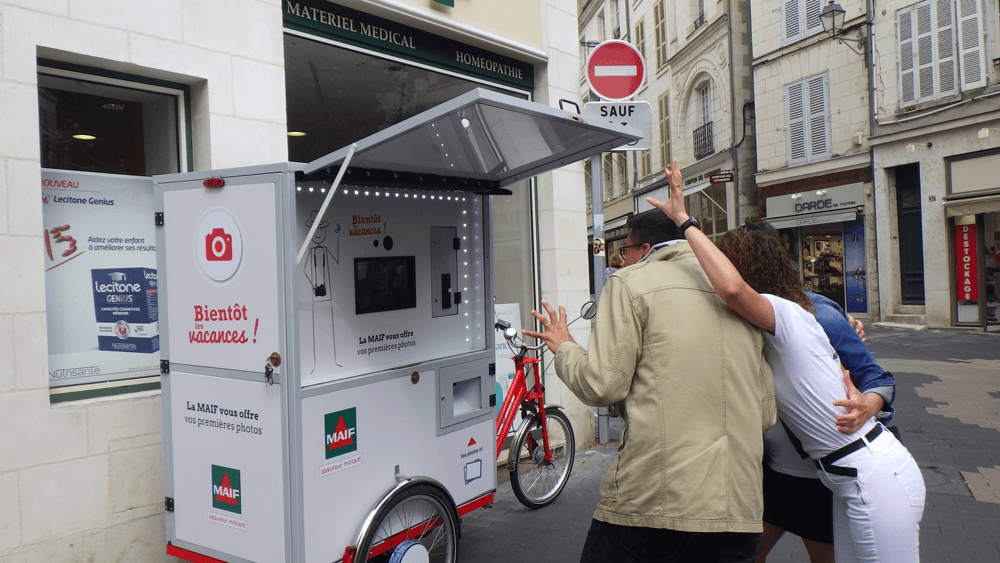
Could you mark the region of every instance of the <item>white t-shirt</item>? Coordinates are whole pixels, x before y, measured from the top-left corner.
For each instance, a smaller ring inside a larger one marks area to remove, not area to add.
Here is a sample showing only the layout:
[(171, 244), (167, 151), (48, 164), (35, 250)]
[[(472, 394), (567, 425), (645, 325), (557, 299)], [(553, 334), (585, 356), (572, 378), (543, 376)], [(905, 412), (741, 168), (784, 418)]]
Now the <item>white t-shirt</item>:
[[(852, 442), (869, 431), (876, 423), (873, 418), (867, 421), (858, 432), (848, 436), (839, 432), (835, 423), (836, 416), (845, 413), (845, 408), (832, 405), (834, 400), (847, 398), (839, 358), (822, 328), (811, 313), (792, 302), (773, 295), (763, 294), (772, 305), (775, 319), (775, 335), (763, 332), (765, 339), (765, 356), (772, 369), (779, 416), (802, 443), (803, 448), (812, 459), (818, 459)], [(784, 432), (779, 422), (770, 432)], [(794, 465), (801, 467), (801, 462)]]

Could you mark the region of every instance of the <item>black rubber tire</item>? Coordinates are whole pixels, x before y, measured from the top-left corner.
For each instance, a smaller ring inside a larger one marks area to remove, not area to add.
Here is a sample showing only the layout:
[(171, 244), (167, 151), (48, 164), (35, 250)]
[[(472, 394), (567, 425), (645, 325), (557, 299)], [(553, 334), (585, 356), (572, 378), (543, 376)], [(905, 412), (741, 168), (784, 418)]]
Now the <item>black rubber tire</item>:
[[(400, 539), (416, 541), (428, 549), (430, 563), (456, 563), (458, 559), (458, 544), (459, 537), (457, 514), (450, 498), (435, 486), (420, 484), (403, 490), (377, 513), (371, 529), (366, 532), (356, 551), (355, 562), (388, 562), (392, 554), (392, 549), (385, 550), (384, 541), (406, 531), (406, 538), (396, 537), (394, 543), (398, 545)], [(440, 517), (441, 523), (428, 530), (423, 531), (416, 529), (423, 523)]]
[(511, 445), (510, 460), (510, 482), (516, 498), (528, 508), (537, 509), (551, 504), (559, 495), (568, 481), (575, 457), (575, 437), (568, 417), (558, 409), (550, 407), (545, 410), (546, 423), (553, 459), (551, 465), (544, 462), (544, 447), (540, 439), (536, 441), (535, 435), (540, 435), (541, 427), (538, 413), (524, 421), (517, 434), (518, 442)]

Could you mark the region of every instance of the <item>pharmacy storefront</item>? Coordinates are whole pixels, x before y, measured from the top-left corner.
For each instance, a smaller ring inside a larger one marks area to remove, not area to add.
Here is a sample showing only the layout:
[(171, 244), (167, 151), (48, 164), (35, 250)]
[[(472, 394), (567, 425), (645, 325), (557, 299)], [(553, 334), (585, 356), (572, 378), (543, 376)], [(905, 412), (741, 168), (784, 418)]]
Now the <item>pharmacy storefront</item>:
[(852, 315), (867, 315), (869, 310), (868, 299), (866, 237), (864, 215), (864, 183), (854, 183), (845, 185), (772, 197), (766, 199), (767, 220), (778, 232), (802, 276), (804, 289), (824, 296), (837, 303)]
[[(464, 38), (456, 36), (454, 29), (443, 26), (432, 31), (425, 20), (418, 29), (415, 21), (396, 21), (322, 0), (282, 1), (284, 22), (285, 82), (289, 136), (289, 161), (306, 163), (478, 87), (525, 99), (531, 99), (535, 84), (533, 63), (544, 63), (545, 55), (519, 42), (488, 49), (481, 47), (488, 39), (467, 34)], [(522, 180), (509, 196), (494, 198), (494, 259), (496, 276), (496, 304), (519, 305), (521, 322), (528, 327), (533, 320), (528, 315), (538, 294), (537, 275), (533, 257), (536, 253), (534, 180)], [(503, 41), (497, 38), (488, 38), (495, 44)], [(395, 13), (396, 20), (407, 19)]]

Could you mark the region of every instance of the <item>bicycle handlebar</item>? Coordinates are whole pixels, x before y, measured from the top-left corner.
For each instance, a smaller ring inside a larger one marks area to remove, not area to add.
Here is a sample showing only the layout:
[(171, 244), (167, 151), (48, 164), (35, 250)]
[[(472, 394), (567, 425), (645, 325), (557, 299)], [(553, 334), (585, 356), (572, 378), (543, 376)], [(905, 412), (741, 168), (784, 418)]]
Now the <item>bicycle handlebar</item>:
[[(497, 320), (495, 326), (495, 330), (500, 330), (507, 341), (508, 347), (515, 356), (519, 355), (523, 355), (528, 351), (538, 351), (545, 347), (545, 342), (533, 346), (528, 345), (520, 338), (515, 329), (513, 329), (510, 323), (503, 320)], [(515, 348), (520, 349), (520, 354)]]

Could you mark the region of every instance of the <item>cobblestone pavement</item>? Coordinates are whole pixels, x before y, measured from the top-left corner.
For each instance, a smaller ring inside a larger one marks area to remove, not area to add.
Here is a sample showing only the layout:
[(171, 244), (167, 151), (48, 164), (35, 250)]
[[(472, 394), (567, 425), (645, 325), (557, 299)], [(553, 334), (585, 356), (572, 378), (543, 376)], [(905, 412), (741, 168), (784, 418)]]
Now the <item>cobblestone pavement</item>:
[[(901, 430), (904, 443), (920, 465), (928, 491), (921, 528), (921, 560), (926, 563), (989, 561), (1000, 562), (1000, 336), (932, 330), (914, 331), (889, 328), (868, 329), (868, 345), (883, 366), (894, 374), (897, 380), (896, 415), (893, 422)], [(577, 562), (598, 499), (599, 484), (614, 457), (621, 428), (621, 419), (612, 419), (612, 442), (578, 451), (570, 481), (556, 503), (535, 512), (524, 507), (514, 498), (508, 482), (499, 483), (494, 508), (478, 510), (463, 516), (460, 558), (464, 563)], [(767, 559), (771, 563), (809, 561), (800, 541), (792, 536), (783, 537)]]

